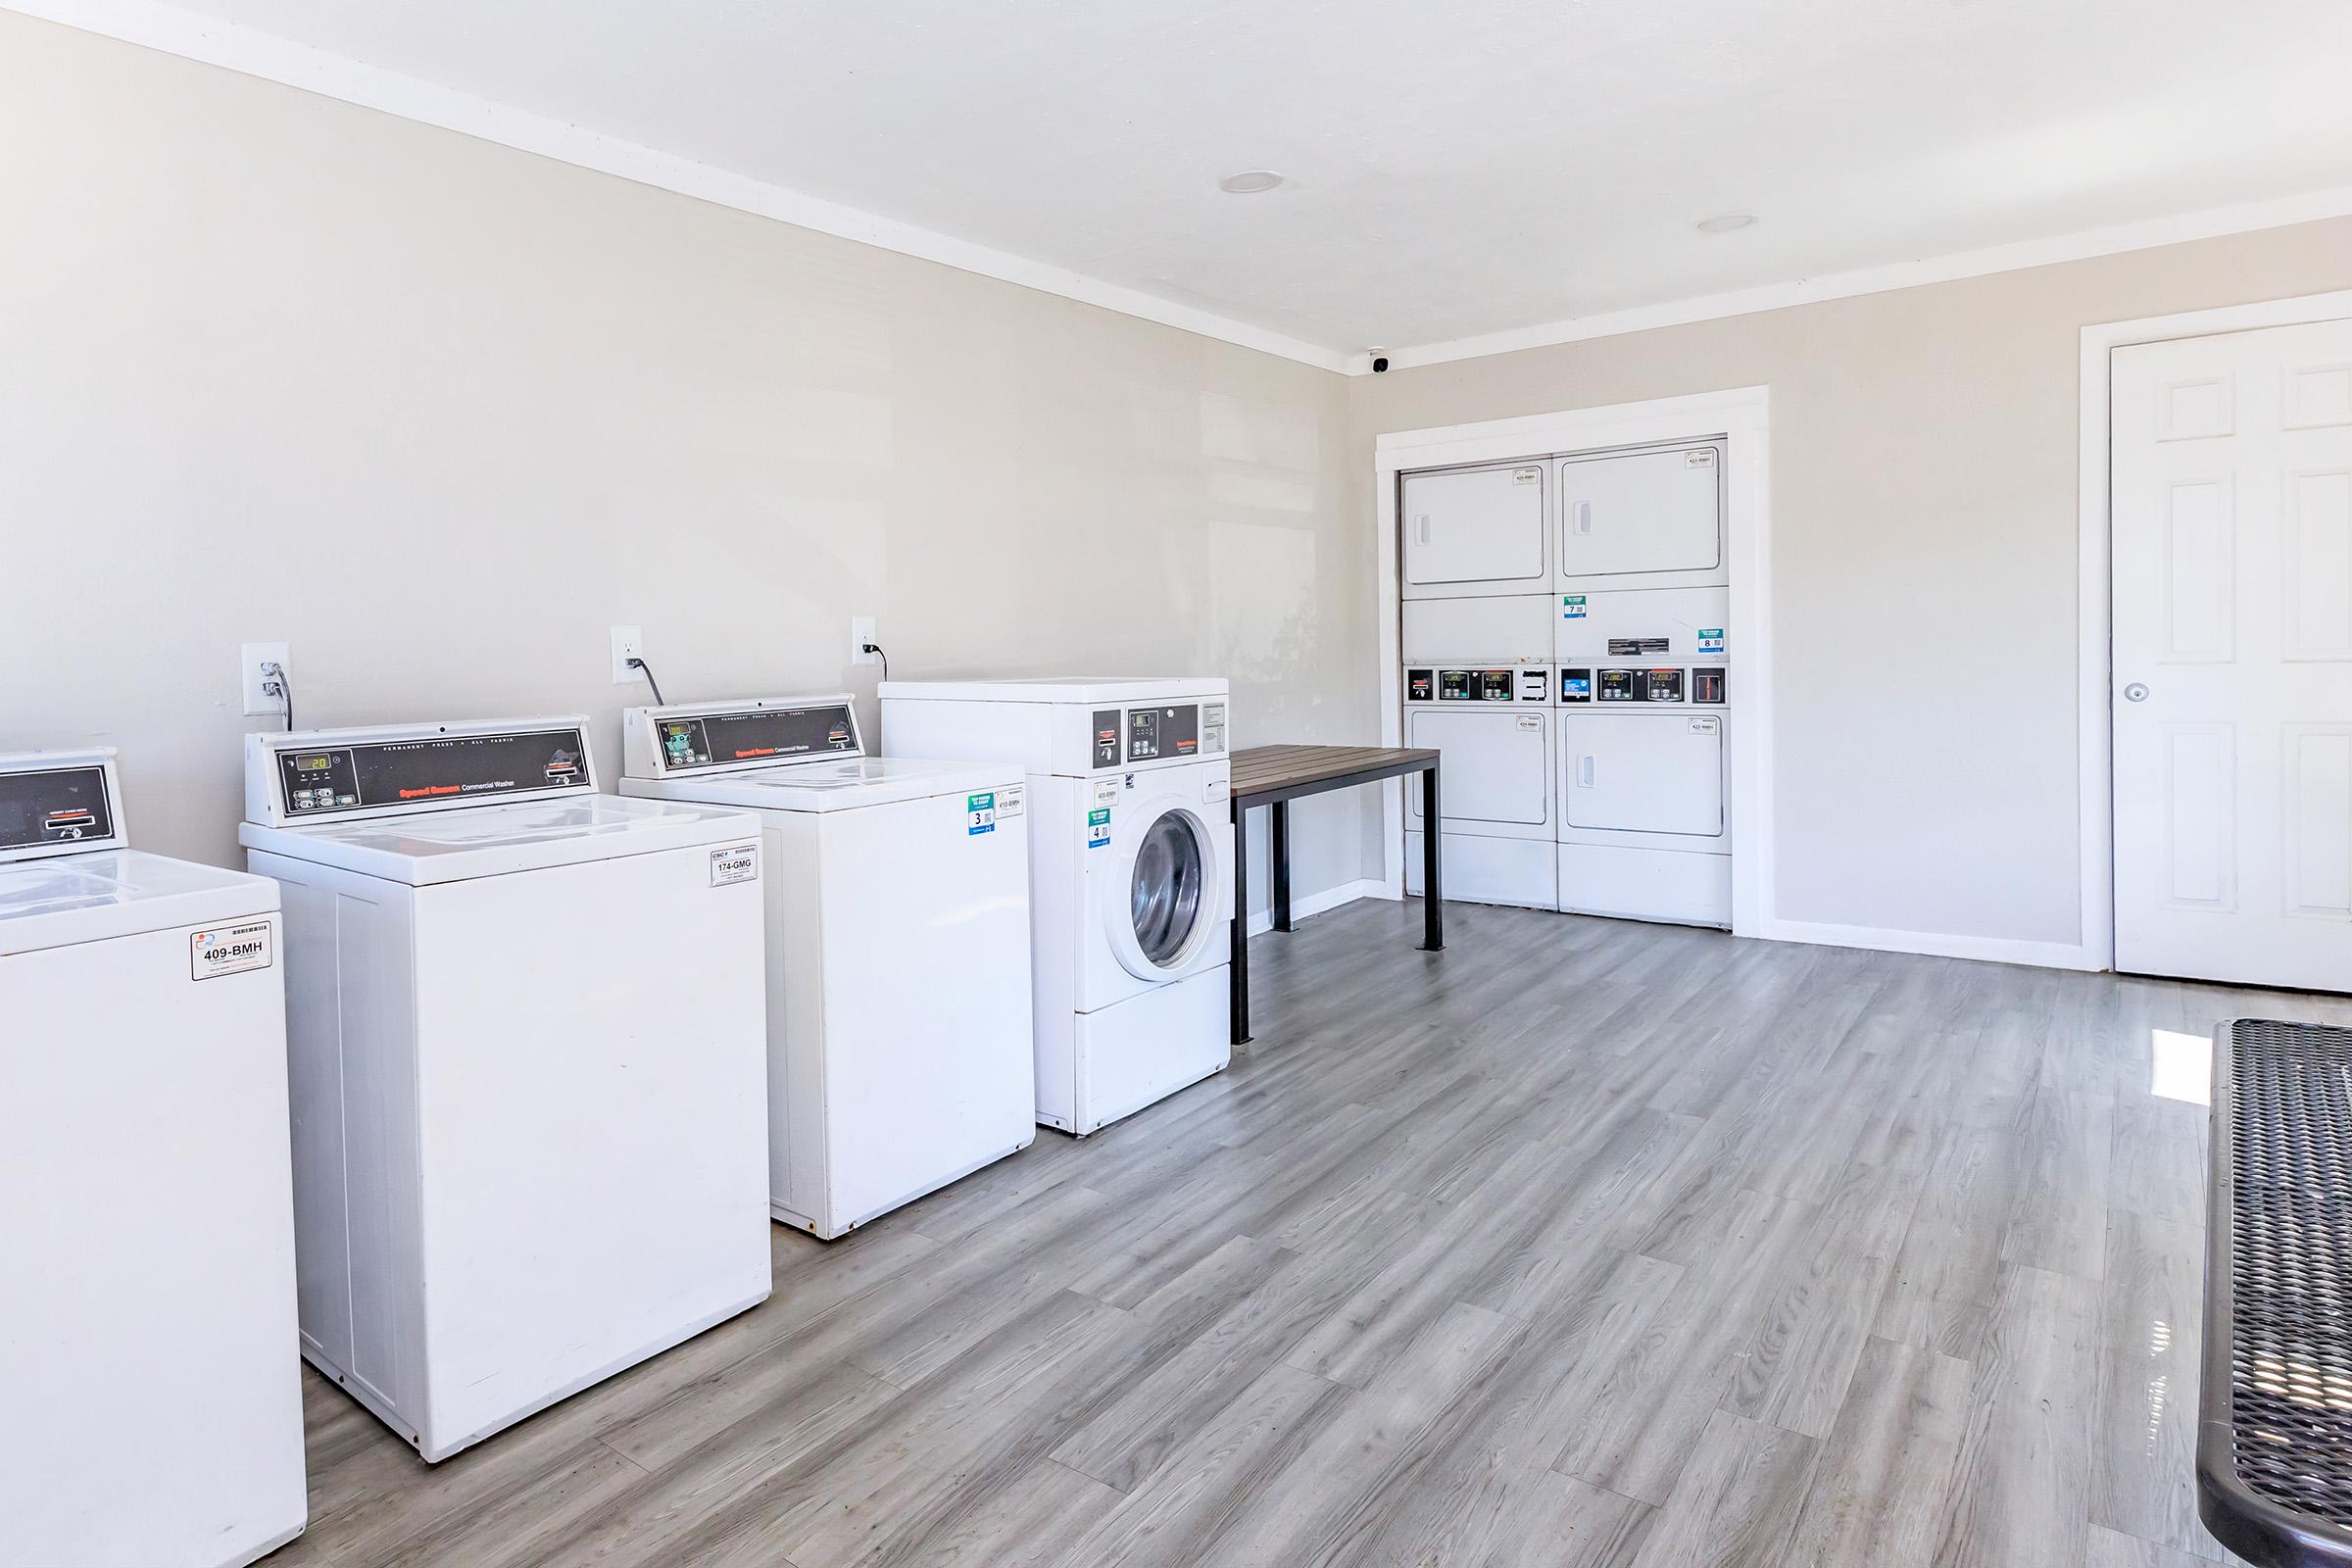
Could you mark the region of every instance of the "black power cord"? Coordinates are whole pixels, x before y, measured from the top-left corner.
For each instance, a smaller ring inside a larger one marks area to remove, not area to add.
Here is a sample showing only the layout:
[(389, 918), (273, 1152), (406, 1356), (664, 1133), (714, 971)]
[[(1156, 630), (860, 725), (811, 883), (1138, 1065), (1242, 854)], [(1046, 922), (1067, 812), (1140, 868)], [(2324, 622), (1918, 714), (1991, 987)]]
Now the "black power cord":
[(642, 673), (652, 691), (657, 706), (667, 706), (658, 682), (650, 666), (642, 658), (631, 657), (626, 660), (627, 665), (636, 669)]
[(861, 652), (872, 654), (880, 659), (882, 670), (881, 679), (888, 680), (889, 676), (887, 654), (879, 644), (867, 640), (861, 646)]

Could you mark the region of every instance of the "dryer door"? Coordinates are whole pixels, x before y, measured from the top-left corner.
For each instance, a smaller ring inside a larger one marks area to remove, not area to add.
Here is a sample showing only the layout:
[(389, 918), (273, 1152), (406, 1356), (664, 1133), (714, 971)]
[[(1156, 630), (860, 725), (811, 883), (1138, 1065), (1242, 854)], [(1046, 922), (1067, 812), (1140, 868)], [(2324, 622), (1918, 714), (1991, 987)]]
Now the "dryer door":
[(1721, 447), (1711, 444), (1690, 448), (1562, 461), (1559, 467), (1560, 571), (1564, 579), (1645, 573), (1714, 572), (1722, 567)]
[(1725, 830), (1722, 725), (1718, 716), (1670, 711), (1645, 713), (1589, 712), (1562, 715), (1563, 822), (1570, 829), (1720, 837)]
[[(1146, 980), (1174, 980), (1190, 970), (1216, 930), (1226, 881), (1209, 825), (1193, 807), (1176, 798), (1164, 797), (1129, 809), (1137, 827), (1121, 841), (1117, 876), (1102, 906), (1110, 947), (1129, 973)], [(1125, 898), (1115, 895), (1123, 881)]]
[[(1446, 830), (1510, 837), (1550, 837), (1552, 817), (1550, 709), (1464, 704), (1459, 707), (1408, 708), (1405, 714), (1406, 745), (1441, 751), (1441, 801)], [(1425, 825), (1419, 778), (1413, 778), (1406, 789), (1407, 826), (1415, 831)]]
[(1544, 504), (1546, 468), (1539, 463), (1405, 475), (1400, 486), (1404, 594), (1461, 592), (1466, 585), (1483, 585), (1486, 592), (1542, 591), (1546, 585)]

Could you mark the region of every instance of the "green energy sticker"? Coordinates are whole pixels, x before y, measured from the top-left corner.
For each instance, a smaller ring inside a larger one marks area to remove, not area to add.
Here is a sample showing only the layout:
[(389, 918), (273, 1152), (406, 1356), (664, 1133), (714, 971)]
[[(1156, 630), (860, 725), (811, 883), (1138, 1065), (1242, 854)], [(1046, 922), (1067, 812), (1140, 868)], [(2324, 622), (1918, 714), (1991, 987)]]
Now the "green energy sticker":
[(1110, 839), (1110, 808), (1104, 808), (1090, 810), (1088, 818), (1088, 846), (1090, 850), (1106, 846)]
[(967, 795), (967, 836), (994, 832), (997, 816), (995, 792), (983, 792)]

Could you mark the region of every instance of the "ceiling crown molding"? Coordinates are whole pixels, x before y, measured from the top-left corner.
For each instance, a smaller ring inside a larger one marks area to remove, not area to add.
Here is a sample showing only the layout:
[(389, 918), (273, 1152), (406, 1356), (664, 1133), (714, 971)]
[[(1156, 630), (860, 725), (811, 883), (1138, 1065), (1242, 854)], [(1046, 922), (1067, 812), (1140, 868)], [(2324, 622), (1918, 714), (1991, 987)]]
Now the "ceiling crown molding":
[(1346, 370), (1346, 354), (1149, 293), (834, 203), (718, 168), (448, 88), (276, 36), (207, 18), (153, 0), (0, 0), (2, 9), (208, 64), (664, 190), (1052, 294), (1332, 371)]
[[(1856, 270), (1388, 351), (1394, 368), (1433, 365), (1997, 273), (2352, 215), (2352, 184), (2302, 194)], [(1370, 373), (1369, 355), (1355, 355), (1348, 363), (1348, 374)]]
[[(1354, 375), (1371, 374), (1370, 355), (1330, 349), (1196, 307), (869, 213), (379, 68), (278, 36), (194, 15), (160, 0), (0, 0), (1, 9), (143, 46), (664, 190), (1091, 305), (1324, 369)], [(2352, 215), (2352, 185), (2311, 193), (1936, 256), (1386, 351), (1394, 368), (1426, 366), (1725, 318)]]

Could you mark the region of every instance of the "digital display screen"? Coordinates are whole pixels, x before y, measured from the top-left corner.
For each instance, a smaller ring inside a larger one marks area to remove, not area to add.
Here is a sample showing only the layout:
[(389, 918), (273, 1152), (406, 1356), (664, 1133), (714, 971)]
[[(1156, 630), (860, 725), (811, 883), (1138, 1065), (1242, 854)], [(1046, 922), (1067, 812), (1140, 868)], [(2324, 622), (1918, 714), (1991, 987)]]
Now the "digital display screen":
[(1197, 704), (1129, 710), (1127, 760), (1132, 761), (1199, 756), (1200, 749), (1200, 711)]
[(858, 755), (859, 746), (851, 710), (843, 703), (797, 709), (765, 709), (660, 720), (656, 729), (664, 769), (673, 771), (827, 754)]
[(110, 839), (115, 833), (102, 766), (0, 773), (0, 849)]

